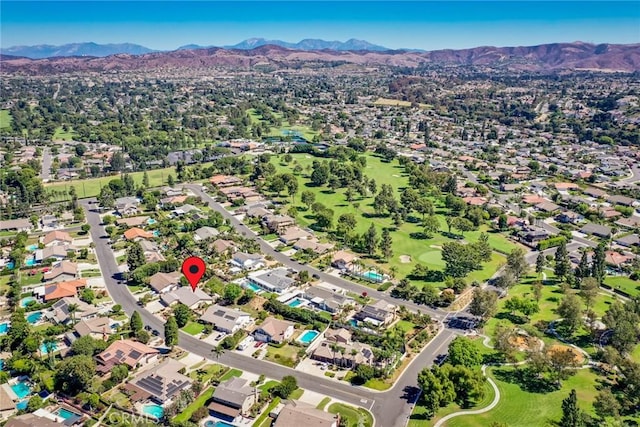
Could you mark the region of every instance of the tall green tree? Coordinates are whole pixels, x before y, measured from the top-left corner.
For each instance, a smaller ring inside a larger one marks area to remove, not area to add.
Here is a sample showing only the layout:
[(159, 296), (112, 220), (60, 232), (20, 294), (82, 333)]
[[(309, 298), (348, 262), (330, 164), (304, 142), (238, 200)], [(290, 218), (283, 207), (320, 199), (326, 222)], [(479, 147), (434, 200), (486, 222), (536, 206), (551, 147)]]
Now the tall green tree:
[(555, 263), (554, 272), (557, 277), (563, 280), (567, 277), (570, 271), (571, 266), (567, 251), (566, 240), (563, 240), (556, 250), (555, 257)]
[(544, 269), (546, 266), (546, 259), (543, 253), (544, 252), (539, 252), (536, 259), (536, 265), (535, 270), (538, 275), (539, 278), (542, 273), (543, 273)]
[(54, 385), (55, 389), (69, 395), (74, 396), (83, 391), (89, 390), (92, 384), (93, 377), (96, 371), (96, 364), (92, 357), (83, 355), (79, 355), (66, 358), (57, 365), (54, 377)]
[(177, 325), (181, 328), (185, 326), (191, 319), (192, 313), (188, 306), (182, 303), (178, 303), (173, 310), (173, 314), (175, 318)]
[(471, 368), (480, 366), (482, 363), (482, 356), (476, 347), (469, 338), (460, 336), (454, 339), (449, 345), (448, 350), (448, 362), (455, 366), (460, 365)]
[(378, 238), (377, 231), (373, 223), (372, 223), (368, 229), (365, 233), (363, 237), (363, 242), (366, 253), (371, 256), (375, 254), (375, 251), (378, 245)]
[(557, 312), (563, 319), (563, 324), (571, 335), (580, 327), (582, 320), (582, 313), (580, 301), (575, 294), (567, 294), (562, 300), (558, 307)]
[(177, 345), (178, 341), (178, 335), (179, 329), (175, 317), (172, 316), (167, 319), (164, 326), (165, 345), (171, 348), (176, 345)]
[(470, 313), (481, 318), (484, 322), (495, 314), (497, 307), (497, 294), (490, 290), (485, 290), (480, 287), (476, 287), (473, 292), (473, 298), (470, 304), (469, 309)]
[(507, 268), (513, 275), (517, 282), (528, 270), (529, 266), (525, 258), (525, 251), (521, 248), (514, 248), (507, 256)]
[(392, 248), (392, 239), (389, 230), (385, 227), (382, 232), (382, 235), (379, 243), (379, 247), (381, 251), (384, 258), (388, 260), (392, 257), (393, 253)]
[(146, 264), (146, 260), (145, 258), (143, 249), (139, 242), (132, 242), (128, 248), (126, 254), (127, 260), (127, 264), (130, 272), (134, 272), (138, 268)]
[(139, 312), (138, 311), (134, 311), (131, 316), (130, 321), (130, 328), (134, 335), (136, 335), (141, 331), (143, 330), (144, 326)]
[(584, 418), (582, 412), (578, 406), (578, 401), (576, 391), (574, 388), (570, 392), (569, 396), (562, 401), (562, 410), (563, 414), (559, 424), (560, 427), (584, 427)]
[(595, 249), (592, 261), (591, 274), (598, 282), (599, 284), (603, 283), (606, 276), (606, 263), (605, 244), (601, 242)]
[(575, 277), (578, 279), (589, 277), (591, 274), (591, 269), (589, 265), (587, 252), (583, 250), (580, 261), (574, 272)]

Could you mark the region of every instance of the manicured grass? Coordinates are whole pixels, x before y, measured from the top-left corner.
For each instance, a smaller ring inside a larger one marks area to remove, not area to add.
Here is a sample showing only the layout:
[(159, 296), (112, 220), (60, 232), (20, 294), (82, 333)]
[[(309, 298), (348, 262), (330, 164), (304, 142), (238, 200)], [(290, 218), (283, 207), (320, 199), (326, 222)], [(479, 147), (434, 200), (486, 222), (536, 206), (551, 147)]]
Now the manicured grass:
[(335, 414), (339, 413), (341, 417), (346, 420), (347, 427), (357, 427), (361, 426), (368, 427), (373, 427), (373, 417), (367, 410), (360, 408), (356, 408), (339, 403), (334, 403), (329, 406), (328, 411), (330, 413)]
[(380, 391), (383, 391), (389, 389), (392, 385), (388, 383), (381, 379), (377, 379), (375, 378), (367, 381), (364, 385), (365, 387)]
[(57, 127), (54, 134), (52, 139), (55, 141), (56, 140), (70, 141), (74, 139), (75, 133), (72, 128), (68, 127), (68, 131), (64, 131), (62, 127)]
[(230, 369), (226, 374), (221, 377), (220, 382), (225, 381), (233, 377), (239, 377), (242, 375), (242, 371), (237, 369)]
[(400, 320), (393, 326), (402, 330), (405, 334), (412, 331), (417, 326), (413, 323), (405, 320)]
[(10, 128), (11, 126), (12, 118), (9, 110), (3, 110), (0, 110), (0, 128)]
[(576, 389), (579, 408), (594, 416), (592, 403), (597, 393), (597, 375), (589, 370), (585, 369), (577, 371), (575, 375), (564, 381), (561, 390), (545, 393), (536, 393), (523, 391), (519, 385), (502, 380), (501, 372), (510, 373), (514, 368), (493, 368), (486, 370), (496, 382), (501, 394), (501, 398), (497, 406), (487, 413), (469, 416), (462, 416), (454, 418), (447, 423), (447, 427), (458, 427), (487, 426), (494, 422), (503, 423), (510, 426), (529, 427), (536, 427), (546, 425), (551, 425), (555, 422), (559, 421), (562, 415), (561, 404), (562, 400), (567, 397), (571, 389)]
[(200, 394), (192, 403), (173, 419), (174, 422), (184, 422), (190, 419), (191, 415), (199, 408), (205, 406), (206, 402), (210, 399), (214, 392), (216, 388), (210, 387)]
[[(300, 226), (307, 227), (315, 223), (314, 215), (300, 201), (300, 192), (309, 191), (315, 194), (316, 200), (334, 211), (334, 222), (343, 214), (350, 213), (356, 217), (357, 223), (354, 232), (361, 235), (373, 224), (380, 235), (384, 227), (391, 230), (393, 256), (385, 262), (364, 258), (365, 264), (378, 267), (387, 272), (394, 266), (397, 270), (397, 277), (401, 278), (410, 273), (418, 262), (434, 270), (442, 270), (445, 264), (442, 259), (440, 249), (442, 244), (452, 240), (443, 233), (447, 230), (445, 215), (437, 214), (441, 224), (440, 232), (428, 239), (417, 238), (418, 234), (423, 232), (419, 215), (415, 214), (417, 221), (407, 221), (395, 230), (391, 217), (376, 217), (372, 206), (375, 194), (364, 197), (356, 196), (353, 202), (347, 202), (344, 189), (338, 189), (334, 192), (326, 187), (316, 187), (309, 185), (309, 169), (314, 160), (321, 161), (327, 160), (306, 154), (292, 154), (293, 161), (285, 165), (278, 156), (272, 156), (272, 162), (279, 173), (292, 173), (296, 164), (303, 168), (303, 172), (296, 176), (299, 184), (299, 190), (294, 203), (299, 210), (296, 220)], [(364, 174), (375, 179), (379, 190), (384, 183), (392, 186), (399, 200), (400, 192), (408, 186), (408, 178), (403, 168), (397, 161), (387, 162), (372, 154), (365, 155), (367, 163)], [(493, 248), (500, 252), (507, 253), (516, 246), (502, 234), (491, 232), (487, 226), (483, 225), (477, 231), (465, 233), (464, 238), (471, 242), (477, 240), (481, 232), (488, 232), (489, 241)], [(470, 281), (476, 280), (481, 281), (489, 279), (505, 260), (502, 256), (495, 254), (493, 259), (480, 271), (472, 272), (469, 276)], [(441, 201), (432, 199), (436, 210), (442, 210)], [(412, 261), (404, 263), (399, 260), (402, 255), (409, 255)], [(287, 205), (291, 205), (291, 198), (282, 196), (281, 201)], [(422, 283), (414, 283), (421, 287)]]
[(613, 287), (613, 288), (621, 290), (632, 296), (640, 295), (640, 281), (635, 281), (625, 276), (613, 276), (605, 278), (605, 284)]
[(192, 372), (188, 375), (193, 379), (197, 379), (199, 378), (201, 382), (205, 383), (211, 379), (216, 377), (222, 372), (226, 369), (222, 365), (214, 364), (209, 364), (199, 368)]
[(295, 390), (294, 390), (289, 397), (289, 399), (296, 400), (300, 399), (304, 393), (304, 389), (300, 388), (299, 388)]
[[(453, 403), (439, 410), (436, 416), (427, 421), (426, 416), (426, 408), (418, 403), (412, 412), (408, 425), (408, 427), (421, 427), (427, 425), (433, 425), (439, 419), (445, 416), (463, 409), (457, 404)], [(484, 397), (471, 408), (468, 408), (474, 410), (483, 408), (489, 405), (493, 400), (495, 394), (491, 386), (487, 381), (484, 386), (485, 393)]]
[[(64, 195), (56, 197), (52, 200), (56, 201), (69, 200), (70, 196), (68, 194), (70, 187), (74, 186), (77, 194), (79, 198), (95, 197), (100, 193), (100, 189), (111, 181), (120, 177), (119, 175), (112, 175), (112, 176), (73, 181), (62, 183), (53, 183), (45, 186), (45, 191), (49, 192), (53, 191), (64, 192)], [(166, 184), (169, 173), (174, 176), (176, 175), (174, 166), (167, 168), (151, 170), (147, 171), (150, 187), (158, 187)], [(133, 172), (129, 174), (137, 185), (141, 185), (142, 183), (144, 172)]]
[(317, 406), (316, 408), (319, 409), (324, 410), (325, 406), (330, 402), (331, 402), (331, 398), (329, 397), (324, 397)]
[[(309, 126), (303, 125), (291, 125), (288, 121), (284, 120), (282, 114), (277, 112), (272, 112), (272, 114), (282, 120), (282, 125), (279, 127), (271, 127), (268, 136), (279, 137), (284, 136), (283, 132), (290, 131), (298, 132), (300, 135), (308, 141), (312, 141), (314, 137), (319, 132), (312, 130)], [(249, 114), (252, 124), (257, 124), (263, 121), (262, 115), (258, 114), (255, 109), (250, 109), (246, 112)], [(298, 121), (302, 122), (302, 118)]]
[(295, 366), (297, 358), (297, 354), (300, 348), (287, 344), (281, 348), (277, 348), (272, 346), (267, 346), (267, 354), (265, 359), (282, 365), (291, 367)]
[(182, 328), (183, 331), (191, 335), (196, 335), (201, 333), (204, 329), (204, 325), (201, 324), (196, 322), (190, 322)]
[(633, 352), (631, 354), (631, 359), (637, 363), (640, 363), (640, 344), (637, 344)]
[(256, 420), (253, 424), (253, 427), (258, 427), (262, 426), (265, 421), (268, 417), (269, 413), (280, 403), (280, 397), (277, 397), (273, 399), (273, 400), (268, 406), (265, 410)]

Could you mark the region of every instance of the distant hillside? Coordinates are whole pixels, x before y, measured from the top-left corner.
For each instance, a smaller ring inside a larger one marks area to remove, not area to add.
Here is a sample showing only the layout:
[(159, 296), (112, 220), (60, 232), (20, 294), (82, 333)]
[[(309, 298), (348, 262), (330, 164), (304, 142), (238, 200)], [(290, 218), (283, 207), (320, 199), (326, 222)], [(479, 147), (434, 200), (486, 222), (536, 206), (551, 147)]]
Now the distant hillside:
[(0, 50), (1, 54), (38, 59), (56, 57), (84, 56), (97, 57), (104, 57), (116, 54), (126, 54), (137, 55), (154, 52), (154, 50), (139, 45), (127, 43), (119, 44), (99, 44), (90, 42), (84, 43), (75, 43), (58, 46), (50, 45), (22, 46), (16, 46)]
[(8, 73), (45, 74), (89, 70), (93, 71), (110, 70), (134, 70), (172, 67), (176, 68), (237, 67), (247, 68), (269, 64), (276, 68), (285, 68), (307, 62), (323, 62), (410, 67), (433, 65), (483, 66), (512, 70), (537, 71), (583, 69), (614, 71), (640, 71), (640, 44), (621, 45), (611, 44), (596, 45), (579, 42), (522, 47), (482, 47), (458, 50), (442, 50), (427, 52), (405, 51), (375, 51), (301, 50), (272, 45), (263, 45), (249, 50), (216, 48), (209, 48), (150, 53), (141, 55), (117, 55), (101, 58), (85, 58), (81, 57), (37, 59), (2, 57), (2, 71)]
[(245, 50), (267, 45), (272, 45), (284, 47), (289, 49), (310, 51), (317, 50), (322, 50), (326, 49), (338, 51), (357, 51), (361, 50), (372, 51), (386, 51), (391, 49), (385, 47), (373, 44), (363, 40), (354, 39), (350, 39), (345, 42), (335, 41), (327, 41), (320, 39), (304, 39), (297, 43), (291, 43), (278, 40), (268, 40), (261, 38), (251, 38), (234, 45), (224, 47), (228, 49), (241, 49)]

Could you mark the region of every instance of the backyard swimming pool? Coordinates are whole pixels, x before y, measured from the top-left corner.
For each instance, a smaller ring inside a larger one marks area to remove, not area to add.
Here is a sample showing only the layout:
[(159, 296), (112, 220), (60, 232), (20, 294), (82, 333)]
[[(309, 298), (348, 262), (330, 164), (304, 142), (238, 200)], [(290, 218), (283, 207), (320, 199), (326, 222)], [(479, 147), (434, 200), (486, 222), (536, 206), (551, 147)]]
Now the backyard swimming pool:
[(9, 328), (9, 323), (5, 322), (6, 323), (0, 323), (0, 335), (6, 334), (8, 332)]
[(38, 249), (38, 245), (37, 244), (33, 244), (26, 247), (26, 249), (27, 251), (32, 252), (36, 251)]
[(21, 401), (16, 404), (16, 409), (21, 410), (26, 410), (28, 406), (28, 400), (26, 399), (22, 401)]
[(35, 301), (35, 297), (33, 297), (29, 296), (31, 297), (26, 297), (21, 299), (20, 302), (20, 306), (23, 308), (27, 307), (31, 302)]
[(164, 414), (164, 410), (162, 406), (154, 404), (148, 404), (143, 406), (143, 413), (147, 415), (149, 415), (156, 418), (156, 419), (160, 419), (162, 418)]
[(299, 306), (305, 302), (305, 301), (299, 298), (296, 298), (294, 299), (288, 303), (286, 304), (289, 306), (293, 308), (295, 308)]
[(314, 330), (307, 330), (299, 337), (298, 337), (297, 341), (306, 345), (310, 344), (320, 333)]
[(29, 386), (26, 382), (22, 381), (10, 386), (12, 390), (20, 400), (24, 398), (30, 394), (31, 390)]
[(362, 277), (368, 280), (376, 282), (381, 282), (384, 280), (384, 276), (374, 271), (369, 271), (362, 274)]
[(232, 424), (231, 424), (221, 421), (210, 421), (212, 420), (205, 422), (205, 427), (236, 427)]
[(38, 322), (42, 317), (42, 312), (39, 311), (28, 314), (26, 317), (27, 321), (31, 324), (34, 324)]
[(54, 415), (58, 416), (62, 418), (66, 421), (68, 420), (72, 420), (76, 421), (83, 417), (82, 416), (82, 415), (71, 411), (64, 408), (60, 408), (54, 412)]
[[(48, 354), (48, 349), (44, 342), (40, 347), (41, 354)], [(52, 352), (55, 352), (57, 349), (58, 351), (58, 343), (52, 343), (51, 348)]]
[(258, 285), (249, 282), (245, 284), (245, 287), (255, 292), (255, 293), (259, 293), (262, 292), (262, 287), (261, 289)]
[(158, 221), (154, 220), (156, 219), (151, 218), (147, 219), (147, 221), (146, 221), (148, 225), (152, 225), (156, 223)]
[(36, 264), (35, 257), (29, 257), (29, 258), (25, 260), (25, 266), (30, 267), (35, 266)]

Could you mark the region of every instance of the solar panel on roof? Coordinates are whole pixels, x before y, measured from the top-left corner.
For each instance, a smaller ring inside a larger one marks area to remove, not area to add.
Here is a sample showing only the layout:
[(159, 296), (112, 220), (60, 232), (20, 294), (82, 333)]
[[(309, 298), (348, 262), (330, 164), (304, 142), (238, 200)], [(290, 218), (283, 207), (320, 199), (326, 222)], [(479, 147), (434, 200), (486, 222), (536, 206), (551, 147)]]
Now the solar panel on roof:
[(136, 350), (132, 350), (130, 353), (130, 357), (134, 358), (135, 359), (139, 358), (142, 354), (138, 351)]

